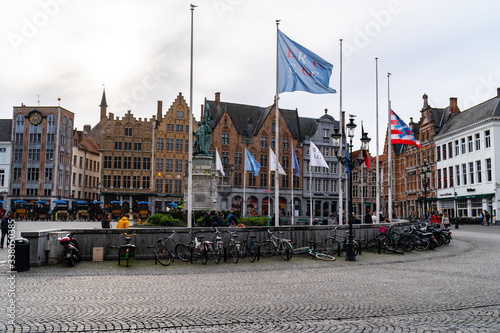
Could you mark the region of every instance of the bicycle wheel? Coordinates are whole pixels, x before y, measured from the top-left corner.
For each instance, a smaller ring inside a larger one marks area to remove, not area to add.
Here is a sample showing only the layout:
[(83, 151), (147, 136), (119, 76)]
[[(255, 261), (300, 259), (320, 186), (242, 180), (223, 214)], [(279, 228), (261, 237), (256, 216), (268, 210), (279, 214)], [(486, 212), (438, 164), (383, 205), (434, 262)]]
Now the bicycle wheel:
[(245, 258), (247, 255), (248, 249), (248, 245), (246, 240), (244, 240), (241, 242), (240, 251), (240, 256), (241, 258)]
[(281, 257), (286, 261), (289, 261), (292, 257), (293, 253), (293, 249), (292, 245), (288, 242), (284, 241), (286, 242), (282, 242), (282, 248), (280, 252)]
[(419, 251), (423, 251), (428, 249), (427, 248), (429, 247), (429, 241), (427, 238), (421, 237), (416, 237), (415, 240), (415, 250)]
[(154, 254), (157, 260), (160, 264), (164, 266), (168, 266), (171, 263), (172, 259), (171, 253), (165, 246), (161, 245), (161, 246), (155, 248), (154, 250)]
[(200, 253), (199, 254), (199, 258), (202, 263), (203, 264), (205, 265), (208, 261), (208, 252), (206, 248)]
[(232, 258), (235, 264), (236, 263), (239, 261), (239, 252), (234, 245), (230, 245), (228, 248), (228, 256)]
[(315, 253), (315, 257), (318, 259), (329, 261), (333, 261), (336, 259), (332, 256), (324, 253)]
[(403, 248), (405, 252), (411, 252), (415, 247), (415, 245), (413, 239), (407, 235), (403, 235), (398, 241), (398, 245)]
[(219, 264), (221, 257), (221, 250), (222, 249), (218, 248), (214, 250), (214, 262), (217, 264)]
[(334, 254), (338, 256), (341, 256), (343, 251), (342, 252), (342, 248), (341, 243), (333, 238), (328, 238), (325, 242), (325, 246), (328, 253), (330, 254)]
[(378, 248), (378, 243), (377, 239), (372, 239), (367, 243), (366, 248), (369, 251), (376, 251)]
[(177, 244), (175, 248), (175, 253), (180, 260), (184, 262), (187, 262), (191, 260), (191, 248), (188, 246), (184, 244)]
[(249, 253), (248, 253), (250, 261), (253, 262), (256, 260), (258, 253), (258, 247), (256, 243), (255, 242), (251, 242), (249, 245)]
[(269, 257), (273, 256), (276, 252), (277, 249), (275, 243), (269, 240), (263, 243), (260, 248), (260, 254), (264, 257)]
[(380, 241), (382, 248), (384, 248), (390, 246), (391, 242), (391, 240), (388, 236), (384, 234), (381, 234), (377, 236), (376, 239)]

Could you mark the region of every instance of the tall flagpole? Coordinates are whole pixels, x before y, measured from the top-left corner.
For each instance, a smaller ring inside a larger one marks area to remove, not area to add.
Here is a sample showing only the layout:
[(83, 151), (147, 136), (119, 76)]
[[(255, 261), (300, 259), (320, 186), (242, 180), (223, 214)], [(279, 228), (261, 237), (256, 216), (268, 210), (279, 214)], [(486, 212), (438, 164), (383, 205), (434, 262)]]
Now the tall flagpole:
[[(294, 201), (293, 190), (294, 184), (293, 182), (294, 178), (294, 174), (293, 170), (294, 166), (294, 153), (292, 153), (292, 157), (290, 173), (291, 183), (291, 225), (294, 225)], [(292, 140), (292, 145), (293, 145), (293, 141)], [(294, 152), (294, 150), (291, 151)], [(293, 146), (292, 147), (293, 150)]]
[[(379, 164), (379, 131), (378, 98), (378, 58), (375, 58), (376, 66), (376, 214), (377, 218), (380, 218), (380, 214), (378, 213), (380, 210), (380, 178), (379, 173), (380, 175)], [(381, 223), (384, 221), (378, 221)]]
[(279, 174), (278, 170), (279, 170), (278, 164), (279, 152), (279, 109), (278, 105), (279, 99), (279, 73), (278, 54), (279, 50), (278, 43), (278, 36), (279, 24), (280, 20), (276, 20), (277, 33), (276, 54), (276, 91), (275, 114), (276, 112), (275, 121), (275, 136), (276, 150), (275, 173), (275, 200), (274, 204), (275, 208), (275, 226), (279, 226), (279, 203), (280, 199), (279, 194)]
[(243, 201), (242, 206), (243, 204), (242, 211), (242, 216), (245, 217), (246, 217), (246, 183), (247, 161), (247, 156), (246, 152), (247, 150), (245, 145), (245, 160), (243, 174), (244, 181), (243, 196)]
[[(339, 181), (339, 198), (338, 217), (338, 221), (339, 225), (343, 225), (343, 190), (342, 185), (343, 171), (343, 167), (337, 162), (338, 169)], [(340, 39), (340, 66), (339, 71), (340, 75), (339, 86), (340, 113), (339, 114), (339, 131), (342, 135), (343, 131), (343, 128), (340, 128), (343, 126), (342, 117), (343, 116), (342, 109), (342, 39)], [(342, 146), (340, 151), (342, 155), (343, 150)], [(343, 146), (343, 144), (340, 145)]]
[(391, 111), (390, 88), (390, 79), (391, 73), (387, 73), (388, 87), (388, 146), (388, 176), (387, 174), (388, 182), (388, 217), (392, 222), (392, 151), (391, 128)]
[[(309, 174), (310, 176), (309, 184), (310, 198), (310, 225), (312, 225), (313, 207), (312, 190), (313, 185), (312, 182), (312, 168), (311, 163), (312, 155), (310, 152)], [(311, 153), (311, 148), (309, 148), (310, 150)]]
[[(364, 172), (365, 164), (363, 161), (363, 163), (361, 166), (361, 187), (360, 191), (361, 199), (361, 223), (364, 224), (365, 209), (364, 196)], [(362, 136), (364, 135), (363, 122), (364, 121), (361, 121), (361, 125), (363, 130)], [(365, 156), (363, 156), (363, 151), (361, 151), (361, 158), (365, 158)]]
[(188, 203), (187, 212), (187, 227), (190, 228), (192, 227), (192, 209), (193, 205), (192, 198), (193, 176), (192, 174), (193, 164), (192, 156), (193, 154), (193, 24), (194, 8), (197, 6), (190, 4), (191, 16), (191, 43), (190, 66), (190, 93), (189, 116), (189, 131), (188, 170), (187, 205)]

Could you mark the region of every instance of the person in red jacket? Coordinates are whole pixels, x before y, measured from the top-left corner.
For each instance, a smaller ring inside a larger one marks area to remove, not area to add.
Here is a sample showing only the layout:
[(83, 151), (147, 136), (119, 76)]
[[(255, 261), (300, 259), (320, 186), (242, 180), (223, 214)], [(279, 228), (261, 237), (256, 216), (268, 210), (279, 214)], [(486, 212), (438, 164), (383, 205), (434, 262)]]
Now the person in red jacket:
[(441, 223), (441, 220), (437, 212), (433, 212), (435, 213), (433, 214), (431, 220), (431, 224), (438, 224), (440, 227)]

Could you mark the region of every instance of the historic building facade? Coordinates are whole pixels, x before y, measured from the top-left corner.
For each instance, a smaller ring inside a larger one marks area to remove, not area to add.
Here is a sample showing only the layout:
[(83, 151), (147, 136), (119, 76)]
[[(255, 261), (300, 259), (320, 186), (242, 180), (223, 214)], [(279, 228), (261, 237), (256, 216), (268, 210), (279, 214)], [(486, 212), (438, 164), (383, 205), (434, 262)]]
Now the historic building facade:
[(74, 130), (73, 137), (73, 149), (71, 192), (71, 197), (76, 200), (88, 200), (86, 201), (100, 200), (99, 190), (100, 176), (100, 155), (98, 143), (91, 137), (87, 136), (87, 133), (90, 133), (90, 125), (85, 125), (83, 131)]
[(23, 200), (28, 201), (43, 200), (51, 202), (58, 199), (70, 201), (71, 195), (70, 188), (71, 166), (74, 116), (73, 112), (59, 106), (46, 107), (38, 106), (28, 106), (22, 105), (13, 109), (12, 138), (13, 146), (10, 185), (10, 200)]
[(11, 135), (12, 131), (12, 119), (0, 119), (0, 199), (3, 203), (1, 204), (4, 209), (9, 210), (10, 205), (8, 198), (9, 192), (11, 165), (12, 145)]

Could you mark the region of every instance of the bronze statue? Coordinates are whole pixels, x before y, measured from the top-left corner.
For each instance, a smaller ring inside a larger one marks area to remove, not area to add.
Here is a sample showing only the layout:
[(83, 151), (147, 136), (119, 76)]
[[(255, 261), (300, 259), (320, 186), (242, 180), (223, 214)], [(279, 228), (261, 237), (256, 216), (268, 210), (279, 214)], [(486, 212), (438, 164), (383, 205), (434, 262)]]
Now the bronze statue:
[(211, 143), (211, 135), (212, 131), (209, 125), (212, 122), (211, 119), (210, 109), (205, 98), (205, 105), (203, 121), (198, 123), (199, 128), (195, 135), (195, 141), (193, 145), (193, 155), (203, 155), (210, 156), (209, 150)]

